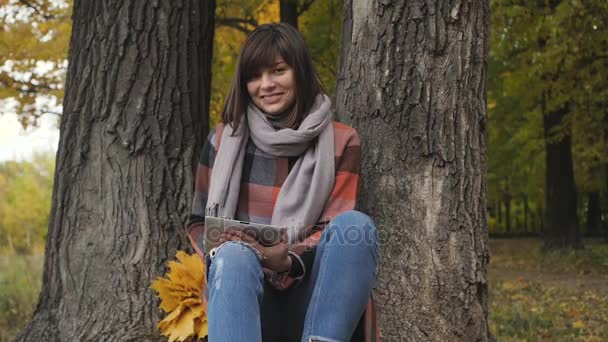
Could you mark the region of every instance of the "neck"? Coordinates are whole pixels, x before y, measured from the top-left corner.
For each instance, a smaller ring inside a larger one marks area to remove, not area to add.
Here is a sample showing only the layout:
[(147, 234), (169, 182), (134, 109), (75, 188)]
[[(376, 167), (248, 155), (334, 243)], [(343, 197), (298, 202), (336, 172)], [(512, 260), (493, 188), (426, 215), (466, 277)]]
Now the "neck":
[(286, 124), (289, 116), (291, 112), (291, 109), (276, 115), (270, 115), (266, 113), (262, 112), (266, 117), (271, 124), (275, 129), (281, 129), (286, 128)]

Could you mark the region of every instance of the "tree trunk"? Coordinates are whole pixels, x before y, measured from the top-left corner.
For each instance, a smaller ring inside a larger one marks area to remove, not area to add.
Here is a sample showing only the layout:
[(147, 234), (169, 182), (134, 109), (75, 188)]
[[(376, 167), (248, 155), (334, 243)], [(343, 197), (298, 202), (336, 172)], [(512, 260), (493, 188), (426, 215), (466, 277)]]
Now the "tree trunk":
[(159, 319), (158, 301), (149, 286), (151, 281), (164, 273), (164, 263), (175, 256), (176, 249), (185, 249), (188, 245), (183, 228), (187, 219), (193, 187), (192, 170), (207, 127), (214, 10), (214, 1), (175, 0), (167, 1), (127, 0), (123, 1), (76, 1), (73, 10), (73, 27), (69, 53), (69, 62), (53, 193), (53, 201), (46, 246), (42, 290), (34, 316), (16, 341), (150, 341), (161, 340), (155, 326)]
[(539, 206), (537, 210), (537, 214), (539, 222), (538, 231), (539, 232), (544, 235), (545, 229), (545, 224), (546, 220), (544, 208), (540, 206)]
[(567, 112), (567, 107), (549, 112), (545, 112), (543, 117), (546, 154), (546, 201), (547, 219), (544, 232), (545, 248), (577, 248), (581, 246), (577, 216), (576, 191), (574, 180), (573, 165), (571, 150), (571, 138), (569, 134), (565, 134), (557, 140), (552, 130), (560, 125)]
[(497, 215), (497, 226), (498, 228), (502, 228), (503, 226), (503, 221), (502, 206), (502, 202), (499, 198), (497, 205), (497, 210), (498, 208)]
[(511, 223), (511, 195), (506, 193), (505, 198), (505, 208), (506, 228), (506, 233), (511, 233), (512, 224)]
[(596, 237), (601, 236), (601, 216), (600, 199), (599, 192), (595, 191), (590, 193), (589, 192), (587, 211), (587, 236)]
[(363, 163), (362, 167), (360, 207), (375, 219), (382, 241), (382, 263), (375, 293), (380, 308), (382, 338), (387, 341), (486, 341), (489, 337), (487, 314), (487, 290), (488, 234), (486, 222), (486, 84), (489, 18), (488, 1), (366, 1), (346, 0), (345, 7), (340, 68), (337, 82), (336, 111), (341, 119), (357, 128), (362, 141)]
[[(606, 215), (602, 223), (602, 229), (605, 243), (608, 243), (608, 162), (604, 165), (605, 183), (604, 181), (605, 186), (604, 191), (606, 191), (606, 198), (604, 206), (602, 206), (605, 210), (604, 212)], [(604, 135), (605, 153), (608, 153), (608, 110), (606, 110), (603, 119)]]
[(526, 194), (523, 194), (523, 207), (524, 211), (523, 216), (523, 234), (528, 233), (529, 227), (530, 226), (529, 219), (529, 214), (530, 214), (528, 198)]
[(280, 22), (287, 23), (298, 29), (298, 0), (280, 0)]

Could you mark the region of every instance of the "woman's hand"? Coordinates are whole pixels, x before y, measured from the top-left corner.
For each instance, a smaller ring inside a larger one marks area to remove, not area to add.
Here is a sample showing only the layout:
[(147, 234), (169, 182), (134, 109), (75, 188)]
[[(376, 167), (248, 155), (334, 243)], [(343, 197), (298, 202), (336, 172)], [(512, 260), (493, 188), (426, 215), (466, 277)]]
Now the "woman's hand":
[(281, 272), (288, 271), (291, 267), (291, 259), (288, 255), (288, 250), (287, 235), (285, 231), (280, 242), (274, 246), (266, 247), (260, 244), (255, 238), (240, 230), (232, 230), (221, 233), (220, 242), (223, 243), (227, 241), (241, 241), (247, 243), (260, 252), (266, 259), (262, 262), (263, 266), (275, 272)]

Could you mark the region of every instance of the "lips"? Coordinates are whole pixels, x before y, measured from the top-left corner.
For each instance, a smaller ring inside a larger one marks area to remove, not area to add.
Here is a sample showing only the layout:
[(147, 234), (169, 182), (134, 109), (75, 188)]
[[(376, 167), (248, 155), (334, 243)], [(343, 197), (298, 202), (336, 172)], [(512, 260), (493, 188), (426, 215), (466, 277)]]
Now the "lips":
[(277, 94), (272, 94), (261, 96), (262, 102), (265, 104), (273, 104), (279, 102), (281, 98), (282, 94), (283, 93), (275, 93)]

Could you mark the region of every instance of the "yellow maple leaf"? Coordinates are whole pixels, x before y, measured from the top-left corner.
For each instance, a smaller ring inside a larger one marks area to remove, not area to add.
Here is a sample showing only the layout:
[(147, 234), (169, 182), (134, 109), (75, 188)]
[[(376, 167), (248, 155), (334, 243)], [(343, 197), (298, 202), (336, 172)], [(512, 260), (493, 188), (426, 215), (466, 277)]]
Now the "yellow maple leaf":
[(583, 321), (579, 320), (576, 320), (572, 325), (573, 328), (578, 329), (582, 329), (586, 327), (586, 325)]
[(156, 325), (163, 335), (168, 336), (169, 342), (180, 341), (203, 338), (207, 335), (207, 304), (202, 295), (203, 288), (206, 282), (204, 261), (196, 254), (190, 255), (182, 251), (178, 251), (176, 255), (178, 261), (171, 261), (167, 263), (169, 270), (164, 277), (158, 277), (152, 282), (151, 286), (157, 293), (161, 301), (159, 307), (167, 314), (165, 318)]

